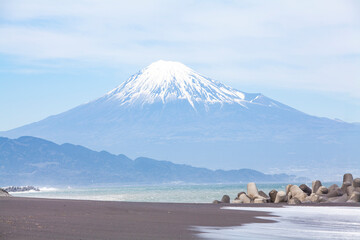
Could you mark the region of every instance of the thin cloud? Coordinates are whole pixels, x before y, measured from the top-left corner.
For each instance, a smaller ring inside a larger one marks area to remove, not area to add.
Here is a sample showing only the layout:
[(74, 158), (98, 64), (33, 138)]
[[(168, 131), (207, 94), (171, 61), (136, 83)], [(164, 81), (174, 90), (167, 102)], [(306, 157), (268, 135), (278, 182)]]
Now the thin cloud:
[(2, 1), (0, 17), (2, 22), (0, 28), (0, 53), (38, 61), (58, 60), (62, 61), (67, 59), (90, 66), (99, 63), (114, 67), (120, 64), (133, 64), (140, 68), (154, 60), (167, 59), (181, 61), (192, 66), (199, 66), (198, 70), (222, 81), (243, 82), (251, 81), (256, 84), (270, 84), (274, 86), (340, 92), (356, 97), (360, 97), (360, 49), (360, 4), (356, 1), (240, 1), (92, 1), (12, 1)]

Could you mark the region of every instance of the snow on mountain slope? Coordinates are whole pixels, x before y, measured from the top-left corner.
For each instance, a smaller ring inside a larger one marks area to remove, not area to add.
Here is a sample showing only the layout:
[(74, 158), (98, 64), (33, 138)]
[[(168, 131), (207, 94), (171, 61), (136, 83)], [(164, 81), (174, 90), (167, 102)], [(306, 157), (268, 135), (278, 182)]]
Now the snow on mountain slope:
[(219, 82), (203, 76), (181, 63), (177, 62), (160, 60), (151, 64), (127, 80), (118, 87), (106, 94), (105, 98), (109, 101), (118, 101), (121, 105), (146, 104), (150, 104), (158, 102), (166, 103), (178, 100), (185, 100), (195, 109), (195, 103), (201, 103), (207, 105), (219, 103), (220, 104), (239, 104), (245, 108), (249, 104), (259, 104), (269, 106), (275, 106), (279, 107), (279, 103), (276, 103), (260, 94), (250, 94), (239, 91), (225, 85)]
[(225, 169), (250, 168), (268, 171), (269, 168), (287, 168), (296, 169), (296, 166), (313, 168), (317, 167), (322, 169), (324, 166), (348, 168), (358, 161), (360, 150), (358, 143), (360, 139), (360, 127), (356, 125), (308, 115), (258, 93), (247, 93), (239, 91), (199, 74), (179, 62), (158, 61), (150, 65), (131, 77), (115, 89), (95, 100), (37, 122), (20, 127), (0, 134), (7, 137), (34, 136), (60, 143), (70, 143), (82, 145), (97, 150), (106, 150), (113, 153), (123, 153), (131, 157), (145, 156), (198, 166)]

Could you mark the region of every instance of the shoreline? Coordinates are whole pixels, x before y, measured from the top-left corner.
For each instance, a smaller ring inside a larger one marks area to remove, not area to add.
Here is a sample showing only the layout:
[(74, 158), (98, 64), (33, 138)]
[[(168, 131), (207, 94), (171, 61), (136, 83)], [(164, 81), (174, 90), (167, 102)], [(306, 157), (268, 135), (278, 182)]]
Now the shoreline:
[[(222, 204), (200, 203), (131, 202), (63, 199), (32, 198), (22, 197), (0, 197), (0, 238), (13, 240), (28, 239), (111, 239), (124, 239), (128, 240), (137, 239), (148, 240), (162, 239), (166, 240), (177, 239), (201, 239), (196, 229), (203, 227), (212, 227), (216, 228), (237, 227), (251, 223), (274, 223), (274, 220), (265, 219), (261, 218), (273, 216), (269, 208), (280, 208), (288, 205), (267, 203), (263, 204)], [(330, 204), (323, 203), (319, 204), (304, 204), (300, 206), (310, 206), (314, 207), (331, 206), (337, 207), (342, 206), (360, 207), (359, 203), (345, 204)], [(255, 210), (224, 210), (223, 207), (251, 207)], [(256, 211), (256, 208), (268, 208), (270, 212)]]
[[(26, 196), (14, 195), (10, 192), (10, 196), (0, 196), (0, 201), (7, 199), (24, 199), (36, 201), (37, 200), (59, 201), (92, 202), (117, 203), (136, 204), (169, 204), (169, 205), (173, 204), (180, 205), (198, 205), (196, 206), (205, 205), (212, 205), (220, 207), (218, 208), (227, 207), (243, 207), (250, 208), (248, 207), (259, 208), (273, 208), (291, 206), (313, 206), (318, 207), (325, 206), (329, 207), (333, 206), (338, 207), (360, 207), (360, 202), (318, 202), (320, 203), (312, 202), (307, 202), (296, 205), (290, 205), (286, 202), (276, 203), (269, 202), (265, 203), (233, 203), (235, 202), (228, 203), (220, 202), (222, 203), (200, 202), (176, 202), (146, 201), (138, 201), (108, 200), (88, 199), (68, 198), (46, 197), (35, 197), (31, 196), (31, 197)], [(1, 210), (1, 204), (0, 207)]]
[(239, 226), (249, 223), (269, 223), (274, 221), (255, 218), (270, 215), (264, 212), (248, 211), (225, 211), (220, 208), (229, 204), (183, 203), (165, 203), (131, 202), (102, 201), (86, 200), (73, 200), (15, 197), (0, 197), (0, 238), (13, 240), (28, 239), (99, 239), (122, 239), (126, 240), (139, 239), (148, 240), (162, 239), (166, 240), (177, 239), (201, 239), (194, 228), (199, 226), (216, 227), (226, 227)]

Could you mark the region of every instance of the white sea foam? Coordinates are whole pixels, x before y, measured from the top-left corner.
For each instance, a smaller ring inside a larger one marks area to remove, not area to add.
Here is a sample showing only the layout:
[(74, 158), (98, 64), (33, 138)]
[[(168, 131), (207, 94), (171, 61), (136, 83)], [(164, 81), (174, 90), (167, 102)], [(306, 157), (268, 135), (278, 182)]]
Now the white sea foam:
[(60, 190), (59, 189), (51, 187), (40, 187), (40, 189), (39, 187), (40, 191), (45, 192), (52, 192)]
[(360, 239), (360, 207), (337, 207), (333, 206), (329, 207), (295, 206), (287, 206), (279, 208), (224, 207), (223, 210), (242, 210), (253, 211), (270, 212), (272, 216), (258, 218), (273, 220), (277, 222), (271, 223), (256, 223), (246, 224), (242, 226), (222, 228), (206, 227), (196, 227), (197, 230), (200, 231), (199, 236), (205, 239), (230, 240), (235, 239), (239, 240), (242, 239)]

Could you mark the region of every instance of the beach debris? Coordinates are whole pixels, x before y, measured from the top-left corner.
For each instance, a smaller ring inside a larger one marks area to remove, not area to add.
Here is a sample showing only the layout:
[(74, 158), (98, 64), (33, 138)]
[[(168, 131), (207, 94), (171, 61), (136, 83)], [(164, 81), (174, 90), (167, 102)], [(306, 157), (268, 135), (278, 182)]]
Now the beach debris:
[[(264, 192), (258, 189), (254, 182), (249, 182), (247, 185), (247, 192), (239, 192), (232, 203), (237, 203), (242, 204), (247, 203), (287, 203), (292, 205), (296, 205), (304, 203), (360, 203), (360, 178), (353, 179), (352, 174), (346, 173), (343, 177), (343, 182), (341, 188), (336, 184), (331, 185), (329, 188), (323, 186), (320, 180), (316, 180), (312, 182), (312, 189), (305, 184), (298, 185), (290, 184), (286, 185), (284, 191), (271, 190), (268, 195)], [(222, 201), (215, 200), (214, 203), (229, 203), (231, 198), (227, 195), (223, 195)]]

